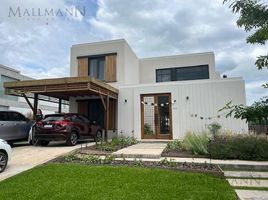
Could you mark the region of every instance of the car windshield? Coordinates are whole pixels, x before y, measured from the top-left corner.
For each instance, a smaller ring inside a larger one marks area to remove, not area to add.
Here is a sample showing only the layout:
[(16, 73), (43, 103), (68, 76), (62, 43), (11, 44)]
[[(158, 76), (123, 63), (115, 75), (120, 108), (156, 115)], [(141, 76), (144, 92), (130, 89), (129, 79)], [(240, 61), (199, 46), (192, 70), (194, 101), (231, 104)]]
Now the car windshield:
[(49, 117), (49, 115), (45, 117), (43, 121), (45, 122), (60, 121), (64, 120), (64, 115), (50, 115)]

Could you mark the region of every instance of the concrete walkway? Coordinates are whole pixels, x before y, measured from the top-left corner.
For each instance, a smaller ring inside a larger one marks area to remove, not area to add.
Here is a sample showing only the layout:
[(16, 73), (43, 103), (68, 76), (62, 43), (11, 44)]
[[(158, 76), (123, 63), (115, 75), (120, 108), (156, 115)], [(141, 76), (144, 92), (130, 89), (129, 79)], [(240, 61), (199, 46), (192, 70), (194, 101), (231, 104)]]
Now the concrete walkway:
[[(53, 143), (46, 147), (26, 145), (12, 148), (12, 156), (10, 161), (5, 171), (0, 174), (0, 181), (1, 181), (15, 175), (39, 165), (51, 160), (57, 157), (68, 153), (76, 149), (79, 149), (82, 145), (80, 144), (71, 147), (66, 145), (65, 143)], [(93, 145), (96, 143), (93, 143), (95, 142), (87, 144), (88, 145)], [(82, 144), (84, 147), (85, 145), (86, 144)]]
[(143, 158), (156, 159), (160, 159), (162, 151), (164, 150), (167, 144), (168, 143), (140, 143), (133, 145), (119, 150), (113, 153), (113, 155), (117, 157), (132, 158)]
[(268, 191), (262, 190), (255, 190), (259, 188), (267, 188), (268, 190), (268, 182), (267, 177), (268, 179), (268, 172), (248, 171), (224, 171), (224, 174), (227, 180), (232, 187), (244, 187), (246, 188), (242, 190), (240, 189), (235, 189), (235, 191), (240, 200), (267, 200), (268, 198)]
[(239, 199), (242, 200), (267, 200), (268, 198), (268, 191), (252, 190), (235, 190)]
[(227, 177), (233, 177), (248, 178), (268, 178), (268, 172), (264, 172), (252, 171), (224, 171), (224, 175)]

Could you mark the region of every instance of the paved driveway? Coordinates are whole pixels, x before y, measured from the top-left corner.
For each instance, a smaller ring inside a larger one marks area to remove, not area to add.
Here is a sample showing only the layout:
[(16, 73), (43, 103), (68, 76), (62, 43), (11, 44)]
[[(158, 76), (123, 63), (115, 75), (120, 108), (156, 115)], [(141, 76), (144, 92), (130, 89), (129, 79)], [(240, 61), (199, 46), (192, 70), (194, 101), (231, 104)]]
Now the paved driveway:
[[(85, 143), (76, 145), (71, 147), (66, 145), (65, 143), (52, 143), (45, 147), (38, 146), (24, 145), (18, 145), (13, 148), (12, 149), (12, 157), (6, 169), (3, 173), (0, 174), (0, 181), (32, 168), (36, 166), (44, 163), (57, 157), (68, 153), (76, 149), (81, 148), (81, 145), (85, 146), (86, 145)], [(95, 143), (93, 142), (89, 143), (87, 143), (87, 145), (92, 145)]]

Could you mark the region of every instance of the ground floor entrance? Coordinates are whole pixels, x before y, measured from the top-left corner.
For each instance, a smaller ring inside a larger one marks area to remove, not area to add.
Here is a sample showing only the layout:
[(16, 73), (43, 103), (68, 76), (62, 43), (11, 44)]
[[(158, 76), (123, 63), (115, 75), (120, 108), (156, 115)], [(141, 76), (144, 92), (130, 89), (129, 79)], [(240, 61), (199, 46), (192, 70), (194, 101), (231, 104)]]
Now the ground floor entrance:
[(141, 97), (141, 138), (144, 139), (172, 139), (172, 122), (171, 99), (171, 95), (172, 94), (169, 93), (165, 94), (142, 94)]

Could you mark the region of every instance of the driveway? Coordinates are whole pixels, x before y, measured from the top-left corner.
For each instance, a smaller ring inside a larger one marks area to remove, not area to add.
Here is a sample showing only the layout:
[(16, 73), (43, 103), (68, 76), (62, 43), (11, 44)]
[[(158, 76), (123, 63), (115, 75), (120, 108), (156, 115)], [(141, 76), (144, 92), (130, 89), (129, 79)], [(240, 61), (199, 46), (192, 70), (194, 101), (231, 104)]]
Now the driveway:
[(64, 143), (55, 142), (50, 144), (46, 147), (37, 146), (25, 145), (18, 145), (12, 148), (12, 156), (10, 161), (6, 169), (3, 173), (0, 174), (0, 181), (32, 168), (36, 166), (44, 163), (53, 159), (57, 157), (68, 153), (76, 149), (77, 149), (81, 148), (81, 144), (83, 146), (87, 146), (95, 144), (94, 142), (89, 143), (85, 144), (85, 143), (78, 144), (75, 146), (71, 146), (73, 147), (68, 146)]

